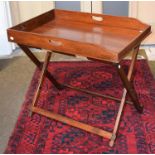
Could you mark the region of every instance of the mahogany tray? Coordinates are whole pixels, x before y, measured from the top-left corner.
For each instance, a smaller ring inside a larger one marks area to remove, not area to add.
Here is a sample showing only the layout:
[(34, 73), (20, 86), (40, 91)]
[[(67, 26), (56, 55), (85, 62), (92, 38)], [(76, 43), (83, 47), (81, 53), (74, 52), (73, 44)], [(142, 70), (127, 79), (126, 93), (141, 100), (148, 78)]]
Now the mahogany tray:
[[(85, 13), (69, 11), (59, 10), (52, 10), (48, 12), (27, 21), (11, 28), (7, 30), (8, 32), (8, 40), (17, 43), (19, 46), (38, 68), (41, 71), (38, 84), (32, 103), (30, 110), (31, 116), (34, 112), (44, 116), (70, 125), (84, 130), (91, 133), (110, 139), (109, 146), (113, 147), (118, 131), (120, 122), (123, 112), (124, 107), (127, 102), (126, 97), (128, 93), (130, 97), (132, 102), (132, 103), (135, 108), (139, 113), (143, 113), (143, 104), (139, 103), (138, 97), (131, 82), (132, 75), (134, 71), (137, 56), (141, 42), (144, 38), (150, 34), (151, 28), (149, 25), (143, 23), (138, 20), (133, 18), (112, 16), (106, 15)], [(111, 132), (97, 128), (88, 124), (77, 121), (67, 117), (45, 109), (37, 107), (36, 104), (39, 98), (41, 88), (44, 81), (45, 76), (50, 80), (55, 87), (61, 91), (62, 89), (68, 88), (76, 90), (95, 96), (112, 99), (120, 103), (118, 111), (114, 125), (113, 131)], [(48, 70), (48, 64), (50, 60), (51, 55), (52, 51), (61, 52), (65, 54), (78, 55), (84, 56), (88, 58), (110, 62), (115, 66), (117, 70), (123, 84), (124, 88), (122, 94), (122, 99), (111, 96), (101, 94), (87, 90), (71, 86), (71, 85), (59, 83), (52, 74)], [(29, 48), (29, 47), (42, 48), (47, 50), (43, 64), (38, 60)], [(132, 49), (132, 56), (131, 63), (128, 70), (128, 73), (125, 72), (120, 62), (126, 55)]]
[(90, 58), (94, 58), (99, 60), (103, 60), (113, 62), (118, 62), (125, 57), (127, 53), (147, 36), (150, 32), (151, 27), (148, 25), (143, 23), (138, 20), (133, 18), (113, 16), (98, 14), (94, 14), (78, 12), (69, 11), (61, 10), (54, 9), (41, 15), (31, 19), (18, 25), (8, 29), (8, 37), (9, 41), (15, 42), (19, 44), (61, 52), (66, 54), (81, 55)]

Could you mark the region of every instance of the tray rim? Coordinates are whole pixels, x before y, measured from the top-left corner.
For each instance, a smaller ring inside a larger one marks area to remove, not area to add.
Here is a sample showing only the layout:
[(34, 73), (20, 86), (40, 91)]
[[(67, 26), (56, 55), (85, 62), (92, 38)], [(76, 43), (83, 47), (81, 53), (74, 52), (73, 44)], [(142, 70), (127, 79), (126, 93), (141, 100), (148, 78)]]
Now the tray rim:
[[(32, 21), (39, 18), (40, 17), (50, 13), (54, 14), (56, 12), (60, 12), (75, 13), (89, 15), (100, 15), (110, 17), (108, 16), (113, 17), (125, 19), (126, 18), (130, 19), (134, 19), (135, 21), (135, 18), (127, 17), (113, 16), (109, 15), (95, 14), (74, 11), (70, 11), (57, 9), (52, 9), (40, 15), (26, 21), (12, 27), (7, 29), (8, 36), (8, 40), (11, 42), (19, 43), (20, 45), (20, 41), (16, 42), (16, 38), (15, 40), (13, 40), (9, 37), (13, 36), (10, 34), (22, 35), (22, 33), (24, 33), (34, 35), (38, 37), (39, 38), (43, 37), (41, 34), (28, 31), (26, 31), (18, 29), (17, 28), (28, 22)], [(145, 23), (146, 28), (144, 29), (142, 33), (141, 33), (134, 39), (130, 42), (128, 42), (130, 43), (124, 46), (126, 47), (117, 53), (113, 52), (113, 57), (116, 57), (112, 60), (108, 60), (111, 62), (119, 62), (126, 54), (124, 53), (127, 53), (127, 50), (131, 50), (136, 46), (143, 40), (151, 33), (151, 26), (146, 24)], [(57, 40), (64, 40), (72, 42), (77, 42), (75, 43), (81, 44), (82, 42), (67, 39), (57, 38), (59, 37), (47, 36), (43, 36), (51, 39), (54, 38)], [(95, 44), (89, 43), (85, 43), (88, 45), (93, 45), (97, 47), (97, 45)], [(136, 19), (139, 22), (143, 24), (142, 22)], [(107, 59), (104, 61), (108, 61)], [(104, 60), (103, 57), (102, 60)], [(45, 22), (46, 23), (49, 21)], [(38, 48), (40, 48), (39, 46)], [(110, 52), (109, 50), (108, 52)], [(26, 43), (25, 44), (26, 46)], [(33, 48), (33, 45), (32, 46)]]

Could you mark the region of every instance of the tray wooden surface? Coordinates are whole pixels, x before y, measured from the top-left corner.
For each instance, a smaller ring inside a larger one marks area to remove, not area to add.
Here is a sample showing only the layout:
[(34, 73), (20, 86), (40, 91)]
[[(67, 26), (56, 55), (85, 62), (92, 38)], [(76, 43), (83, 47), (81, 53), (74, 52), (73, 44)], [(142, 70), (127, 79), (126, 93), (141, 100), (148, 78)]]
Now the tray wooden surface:
[(11, 28), (7, 29), (8, 35), (8, 40), (19, 44), (26, 45), (32, 47), (41, 48), (55, 51), (68, 54), (85, 56), (86, 57), (101, 60), (113, 62), (118, 62), (124, 58), (129, 51), (136, 46), (140, 44), (143, 39), (151, 33), (151, 27), (148, 25), (143, 23), (138, 20), (133, 18), (113, 16), (106, 15), (100, 14), (94, 14), (78, 12), (71, 11), (59, 10), (54, 9), (20, 24)]

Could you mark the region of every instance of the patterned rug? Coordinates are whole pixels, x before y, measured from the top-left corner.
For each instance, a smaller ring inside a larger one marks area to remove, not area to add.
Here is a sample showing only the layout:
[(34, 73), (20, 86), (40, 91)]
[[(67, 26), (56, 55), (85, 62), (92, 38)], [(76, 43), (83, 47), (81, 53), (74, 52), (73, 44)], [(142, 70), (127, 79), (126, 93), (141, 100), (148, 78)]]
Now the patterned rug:
[[(59, 122), (44, 117), (34, 113), (31, 119), (28, 115), (30, 113), (28, 108), (31, 103), (38, 81), (39, 70), (36, 70), (30, 85), (23, 105), (14, 130), (7, 146), (5, 153), (155, 153), (155, 82), (146, 61), (144, 60), (138, 60), (136, 64), (135, 77), (133, 81), (136, 91), (138, 94), (139, 100), (144, 106), (144, 114), (139, 114), (132, 105), (126, 104), (116, 141), (114, 147), (109, 147), (108, 144), (109, 140)], [(69, 89), (65, 89), (59, 92), (50, 82), (47, 78), (45, 81), (41, 91), (41, 95), (37, 104), (40, 107), (51, 110), (79, 121), (110, 131), (112, 130), (118, 109), (119, 103), (113, 100), (96, 97)], [(49, 66), (49, 71), (60, 81), (75, 86), (98, 92), (103, 94), (107, 94), (121, 98), (123, 86), (115, 68), (111, 65), (98, 62), (52, 62)], [(127, 72), (130, 61), (125, 60), (122, 64), (126, 72)]]

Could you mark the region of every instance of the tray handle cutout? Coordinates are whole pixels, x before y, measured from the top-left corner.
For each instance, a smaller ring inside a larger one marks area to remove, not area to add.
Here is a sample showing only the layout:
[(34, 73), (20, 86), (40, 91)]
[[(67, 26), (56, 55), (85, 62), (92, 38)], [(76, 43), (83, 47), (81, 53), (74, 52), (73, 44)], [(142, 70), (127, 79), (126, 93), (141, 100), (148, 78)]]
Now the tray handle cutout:
[(92, 18), (93, 20), (98, 21), (103, 21), (103, 17), (99, 16), (94, 16), (93, 14)]
[(49, 43), (54, 46), (61, 46), (62, 44), (62, 42), (53, 40), (49, 39), (51, 40), (48, 40)]

